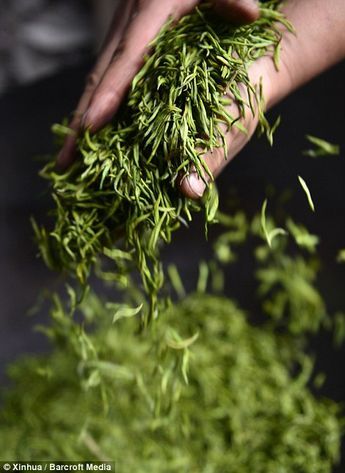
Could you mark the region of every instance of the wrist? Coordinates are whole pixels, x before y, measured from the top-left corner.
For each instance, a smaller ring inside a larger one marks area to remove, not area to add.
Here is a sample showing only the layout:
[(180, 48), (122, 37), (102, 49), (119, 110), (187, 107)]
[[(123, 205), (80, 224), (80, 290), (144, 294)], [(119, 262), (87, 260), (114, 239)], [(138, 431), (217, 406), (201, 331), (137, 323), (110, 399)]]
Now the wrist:
[(327, 2), (320, 0), (306, 0), (302, 2), (298, 0), (287, 0), (284, 5), (284, 13), (295, 29), (294, 33), (289, 32), (283, 25), (276, 25), (281, 30), (282, 38), (280, 44), (280, 58), (277, 70), (271, 56), (262, 57), (251, 66), (250, 73), (252, 83), (257, 84), (261, 78), (266, 109), (270, 108), (289, 94), (331, 66), (345, 57), (345, 31), (344, 27), (345, 17), (345, 0), (331, 0)]

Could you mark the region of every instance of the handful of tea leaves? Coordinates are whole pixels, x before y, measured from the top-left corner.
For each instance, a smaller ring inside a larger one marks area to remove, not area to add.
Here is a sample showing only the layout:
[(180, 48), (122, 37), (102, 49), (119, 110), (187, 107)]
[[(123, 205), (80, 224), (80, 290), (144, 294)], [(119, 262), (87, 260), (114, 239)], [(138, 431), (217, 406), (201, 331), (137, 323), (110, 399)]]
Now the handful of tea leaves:
[[(214, 16), (208, 4), (203, 4), (176, 25), (166, 24), (153, 45), (153, 52), (135, 79), (127, 100), (114, 122), (92, 137), (87, 131), (79, 143), (81, 158), (63, 174), (56, 172), (54, 163), (49, 163), (41, 173), (51, 182), (56, 207), (53, 213), (54, 229), (48, 230), (34, 225), (42, 255), (49, 266), (75, 274), (80, 282), (85, 284), (93, 264), (99, 255), (104, 254), (115, 262), (112, 277), (125, 286), (128, 274), (134, 266), (139, 270), (145, 290), (150, 299), (149, 316), (157, 315), (157, 294), (163, 283), (164, 277), (158, 253), (160, 241), (169, 242), (173, 231), (192, 219), (192, 212), (205, 208), (207, 223), (214, 219), (218, 203), (215, 186), (211, 186), (202, 204), (194, 202), (182, 196), (176, 188), (176, 181), (190, 172), (192, 165), (201, 176), (210, 173), (200, 151), (225, 146), (224, 137), (220, 125), (225, 123), (229, 129), (235, 126), (241, 127), (240, 119), (258, 109), (261, 128), (271, 137), (271, 130), (262, 112), (262, 100), (259, 93), (248, 80), (248, 68), (253, 61), (265, 54), (272, 54), (276, 59), (281, 35), (277, 23), (291, 27), (277, 8), (280, 2), (273, 0), (261, 4), (261, 17), (255, 23), (236, 28)], [(228, 100), (237, 102), (239, 116), (233, 117), (227, 111)], [(241, 86), (247, 90), (246, 97), (241, 92)]]

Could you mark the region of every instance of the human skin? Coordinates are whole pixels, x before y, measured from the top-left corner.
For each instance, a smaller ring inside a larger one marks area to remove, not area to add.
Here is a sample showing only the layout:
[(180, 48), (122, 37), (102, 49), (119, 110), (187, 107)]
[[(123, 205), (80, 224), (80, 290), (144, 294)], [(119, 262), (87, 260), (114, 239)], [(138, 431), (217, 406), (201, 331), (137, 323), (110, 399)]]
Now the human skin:
[[(135, 0), (125, 0), (121, 17), (113, 23), (98, 61), (87, 82), (86, 87), (70, 125), (74, 133), (67, 138), (58, 158), (58, 164), (64, 167), (72, 162), (75, 151), (76, 136), (82, 128), (88, 128), (95, 132), (106, 124), (114, 115), (127, 91), (133, 78), (142, 65), (143, 59), (148, 50), (147, 44), (154, 38), (167, 19), (172, 16), (177, 19), (186, 14), (200, 1), (196, 0), (142, 0), (137, 3)], [(345, 57), (345, 0), (286, 0), (283, 5), (283, 11), (294, 27), (295, 33), (290, 33), (282, 27), (282, 38), (279, 70), (276, 69), (271, 58), (267, 56), (258, 59), (248, 71), (252, 84), (257, 86), (261, 82), (266, 108), (270, 108), (294, 90)], [(225, 157), (223, 148), (218, 148), (202, 156), (215, 178), (231, 160), (246, 144), (254, 132), (258, 122), (258, 117), (248, 112), (243, 120), (248, 132), (247, 136), (235, 128), (226, 133), (227, 153)], [(214, 0), (215, 9), (234, 23), (244, 23), (254, 21), (259, 15), (257, 4), (254, 0)], [(192, 169), (190, 175), (179, 182), (181, 192), (193, 199), (201, 197), (205, 189), (205, 183)], [(236, 105), (232, 105), (231, 114), (236, 115)]]

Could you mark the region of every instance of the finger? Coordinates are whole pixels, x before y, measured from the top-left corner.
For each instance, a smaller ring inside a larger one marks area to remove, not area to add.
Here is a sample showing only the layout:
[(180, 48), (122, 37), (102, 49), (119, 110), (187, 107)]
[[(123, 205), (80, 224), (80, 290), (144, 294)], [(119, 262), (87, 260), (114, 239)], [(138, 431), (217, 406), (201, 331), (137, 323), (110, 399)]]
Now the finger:
[[(228, 130), (226, 125), (222, 124), (220, 128), (225, 137), (225, 153), (223, 145), (204, 154), (202, 158), (211, 172), (212, 178), (204, 171), (202, 177), (196, 172), (195, 168), (191, 167), (191, 172), (180, 181), (179, 186), (181, 192), (187, 197), (193, 199), (198, 199), (203, 196), (205, 190), (208, 182), (215, 179), (222, 171), (225, 167), (241, 150), (250, 139), (255, 130), (257, 123), (257, 118), (248, 113), (246, 119), (242, 118), (241, 123), (247, 131), (247, 134), (235, 127)], [(233, 104), (228, 111), (234, 116), (239, 113), (237, 108)]]
[(197, 4), (198, 0), (186, 0), (182, 2), (181, 0), (150, 0), (140, 2), (137, 14), (131, 23), (127, 31), (120, 49), (118, 53), (109, 66), (101, 82), (97, 88), (93, 96), (88, 110), (84, 118), (83, 126), (94, 131), (99, 129), (110, 120), (116, 112), (134, 77), (142, 65), (145, 57), (149, 49), (149, 43), (155, 38), (166, 21), (171, 17), (178, 19)]
[(62, 168), (68, 167), (73, 160), (75, 152), (77, 138), (83, 116), (89, 105), (92, 96), (101, 79), (110, 63), (113, 56), (119, 45), (125, 29), (133, 12), (137, 0), (125, 0), (121, 5), (121, 12), (117, 9), (115, 13), (108, 33), (101, 48), (98, 59), (93, 69), (87, 78), (84, 91), (73, 114), (69, 127), (73, 132), (66, 137), (64, 144), (57, 158), (57, 164)]
[(219, 173), (221, 168), (228, 158), (225, 158), (224, 154), (224, 150), (220, 148), (216, 148), (203, 156), (203, 158), (206, 164), (212, 175), (212, 179), (204, 170), (201, 177), (193, 166), (190, 172), (187, 176), (183, 176), (179, 183), (179, 187), (181, 192), (187, 197), (196, 200), (202, 197), (207, 186), (207, 183), (216, 178)]
[[(203, 194), (210, 180), (215, 179), (222, 171), (225, 167), (241, 150), (248, 142), (251, 138), (257, 126), (259, 120), (257, 102), (252, 100), (254, 111), (247, 107), (244, 116), (240, 112), (238, 106), (229, 93), (227, 97), (231, 99), (231, 105), (227, 107), (227, 111), (231, 117), (240, 118), (241, 127), (236, 126), (236, 123), (229, 129), (226, 124), (220, 124), (220, 130), (225, 138), (225, 153), (222, 145), (206, 153), (202, 156), (208, 168), (211, 172), (212, 178), (205, 172), (201, 178), (193, 168), (189, 174), (183, 177), (179, 183), (180, 191), (187, 197), (193, 199), (199, 199)], [(249, 68), (248, 73), (249, 79), (251, 83), (256, 91), (260, 87), (264, 103), (271, 95), (272, 83), (270, 79), (271, 69), (271, 59), (268, 57), (263, 57), (256, 60), (254, 64)], [(250, 103), (248, 90), (245, 86), (240, 84), (239, 89), (245, 103)], [(242, 130), (245, 129), (246, 133)]]
[(214, 0), (214, 9), (223, 17), (235, 24), (245, 24), (250, 23), (258, 19), (260, 14), (259, 6), (257, 0)]

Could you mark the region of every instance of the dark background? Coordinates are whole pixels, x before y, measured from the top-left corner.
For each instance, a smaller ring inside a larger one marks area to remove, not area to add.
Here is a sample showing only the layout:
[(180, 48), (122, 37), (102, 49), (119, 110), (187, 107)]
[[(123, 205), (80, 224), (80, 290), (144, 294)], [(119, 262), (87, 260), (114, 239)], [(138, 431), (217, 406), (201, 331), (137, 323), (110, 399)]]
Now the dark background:
[[(345, 266), (335, 264), (337, 249), (345, 247), (345, 136), (344, 132), (345, 116), (345, 64), (340, 64), (295, 93), (271, 112), (271, 119), (281, 113), (283, 122), (276, 134), (274, 147), (270, 148), (264, 139), (254, 138), (242, 153), (228, 167), (218, 181), (222, 203), (226, 202), (227, 196), (234, 187), (238, 188), (247, 208), (255, 211), (261, 208), (268, 184), (273, 184), (278, 191), (295, 186), (297, 195), (293, 201), (293, 215), (321, 236), (320, 254), (323, 262), (319, 283), (331, 311), (345, 308), (345, 297), (343, 289)], [(37, 157), (53, 152), (54, 148), (50, 125), (70, 113), (80, 93), (89, 63), (65, 71), (35, 84), (10, 91), (0, 98), (0, 295), (0, 381), (5, 382), (5, 366), (23, 353), (34, 353), (48, 348), (43, 336), (32, 331), (33, 325), (49, 318), (44, 312), (34, 316), (27, 316), (41, 290), (55, 285), (57, 277), (46, 269), (37, 255), (29, 219), (32, 214), (41, 219), (50, 205), (44, 182), (36, 175), (42, 164)], [(201, 224), (198, 219), (189, 231), (178, 232), (173, 245), (166, 252), (166, 258), (182, 266), (186, 286), (193, 287), (198, 261), (210, 252), (210, 246), (205, 242)], [(338, 401), (345, 401), (344, 349), (334, 351), (328, 334), (321, 334), (314, 343), (318, 367), (328, 374), (322, 393)], [(252, 310), (255, 306), (254, 287), (248, 276), (245, 261), (241, 260), (229, 277), (227, 287), (230, 296), (234, 293), (245, 308)], [(301, 151), (309, 147), (304, 137), (307, 132), (341, 145), (341, 156), (315, 159), (302, 157)], [(313, 194), (316, 208), (315, 215), (310, 211), (306, 199), (297, 182), (297, 173), (305, 178)]]

